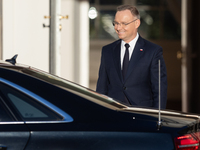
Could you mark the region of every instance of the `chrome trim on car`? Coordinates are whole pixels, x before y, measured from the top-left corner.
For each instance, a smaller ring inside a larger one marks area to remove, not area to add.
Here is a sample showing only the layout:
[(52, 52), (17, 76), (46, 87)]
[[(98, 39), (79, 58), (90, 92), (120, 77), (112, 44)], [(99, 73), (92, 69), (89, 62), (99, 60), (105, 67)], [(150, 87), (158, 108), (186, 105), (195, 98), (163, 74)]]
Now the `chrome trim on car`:
[(1, 78), (0, 77), (0, 82), (4, 83), (24, 93), (28, 95), (33, 98), (39, 102), (43, 104), (60, 115), (64, 118), (63, 119), (62, 121), (27, 121), (26, 123), (30, 123), (35, 122), (39, 123), (40, 122), (40, 123), (47, 122), (56, 122), (54, 123), (61, 122), (72, 122), (73, 120), (73, 118), (65, 112), (51, 103), (41, 97), (30, 91), (20, 86), (5, 79)]
[(7, 124), (39, 124), (52, 123), (52, 124), (57, 123), (69, 123), (69, 121), (23, 121), (25, 122), (21, 121), (20, 122), (18, 121), (5, 122), (1, 122), (0, 120), (0, 125)]
[(25, 121), (25, 124), (39, 124), (52, 123), (50, 124), (59, 123), (69, 123), (69, 121)]
[(13, 122), (0, 122), (0, 125), (7, 124), (24, 124), (24, 122), (20, 121), (21, 122), (15, 121), (11, 121)]

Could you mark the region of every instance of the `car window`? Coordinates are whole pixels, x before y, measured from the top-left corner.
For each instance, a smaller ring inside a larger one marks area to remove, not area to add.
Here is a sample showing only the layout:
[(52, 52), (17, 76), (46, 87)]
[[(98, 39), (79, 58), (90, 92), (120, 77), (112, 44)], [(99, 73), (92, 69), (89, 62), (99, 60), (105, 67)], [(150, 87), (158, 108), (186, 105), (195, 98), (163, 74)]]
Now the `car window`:
[(1, 96), (0, 97), (0, 122), (13, 121), (13, 119), (10, 114), (7, 110), (4, 104), (3, 104)]
[(32, 105), (22, 99), (21, 98), (14, 95), (10, 93), (8, 93), (8, 96), (17, 109), (23, 117), (24, 118), (47, 118), (48, 116), (44, 113)]
[(8, 102), (12, 108), (10, 109), (12, 110), (18, 114), (24, 121), (54, 121), (61, 120), (64, 118), (55, 112), (34, 99), (23, 93), (11, 87), (4, 84), (0, 84), (0, 90), (4, 97), (4, 100)]

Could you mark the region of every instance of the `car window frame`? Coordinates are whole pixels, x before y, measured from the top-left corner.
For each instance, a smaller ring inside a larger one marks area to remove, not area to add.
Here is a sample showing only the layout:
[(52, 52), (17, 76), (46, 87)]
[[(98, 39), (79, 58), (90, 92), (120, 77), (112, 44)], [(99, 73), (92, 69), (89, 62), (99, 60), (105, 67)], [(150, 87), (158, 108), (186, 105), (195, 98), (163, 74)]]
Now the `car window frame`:
[[(40, 120), (24, 120), (22, 117), (22, 121), (24, 121), (26, 123), (34, 123), (32, 122), (38, 123), (42, 123), (51, 122), (55, 123), (64, 122), (72, 122), (73, 120), (73, 118), (65, 112), (63, 111), (59, 108), (54, 105), (41, 97), (26, 89), (14, 83), (0, 77), (0, 83), (4, 84), (12, 88), (17, 91), (22, 93), (38, 102), (42, 104), (40, 105), (43, 105), (53, 112), (57, 114), (63, 118), (60, 120), (44, 120), (46, 121)], [(17, 113), (20, 117), (19, 112), (17, 112)], [(11, 107), (13, 106), (8, 106)]]

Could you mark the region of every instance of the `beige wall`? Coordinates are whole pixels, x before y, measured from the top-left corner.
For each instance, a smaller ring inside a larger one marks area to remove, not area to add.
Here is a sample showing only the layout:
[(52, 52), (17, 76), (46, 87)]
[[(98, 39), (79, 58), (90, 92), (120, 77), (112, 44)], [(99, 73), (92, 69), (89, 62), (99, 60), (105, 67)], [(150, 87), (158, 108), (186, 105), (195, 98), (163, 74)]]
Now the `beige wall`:
[[(18, 1), (14, 0), (3, 0), (3, 26), (2, 30), (3, 32), (2, 37), (3, 41), (2, 53), (3, 51), (2, 59), (4, 60), (10, 58), (16, 54), (18, 54), (17, 62), (23, 64), (29, 65), (48, 72), (49, 70), (49, 27), (43, 28), (43, 24), (49, 25), (49, 19), (45, 19), (44, 16), (49, 16), (49, 11), (50, 0), (22, 0)], [(89, 19), (87, 14), (89, 7), (89, 1), (69, 0), (57, 0), (59, 5), (60, 12), (56, 17), (68, 15), (68, 19), (61, 19), (58, 23), (62, 26), (62, 30), (56, 29), (58, 33), (54, 39), (58, 41), (58, 47), (55, 53), (59, 55), (58, 56), (56, 69), (58, 70), (58, 75), (64, 78), (75, 82), (87, 87), (89, 86), (89, 27)]]
[(43, 70), (48, 71), (48, 61), (49, 57), (48, 54), (49, 48), (48, 50), (49, 44), (49, 32), (48, 28), (43, 28), (42, 24), (44, 23), (48, 25), (48, 20), (44, 20), (44, 16), (49, 14), (49, 0), (42, 0), (44, 1), (36, 0), (30, 0), (32, 1), (22, 0), (18, 1), (12, 0), (3, 0), (3, 26), (2, 30), (3, 36), (2, 34), (3, 52), (2, 59), (4, 60), (10, 58), (16, 54), (18, 54), (17, 62), (35, 67)]

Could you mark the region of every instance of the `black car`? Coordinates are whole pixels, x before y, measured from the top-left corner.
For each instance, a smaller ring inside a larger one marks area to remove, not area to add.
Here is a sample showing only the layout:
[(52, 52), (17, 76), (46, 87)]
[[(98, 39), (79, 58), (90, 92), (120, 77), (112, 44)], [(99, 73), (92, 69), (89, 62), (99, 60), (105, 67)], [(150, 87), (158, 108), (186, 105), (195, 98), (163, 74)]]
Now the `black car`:
[(67, 149), (72, 150), (76, 149), (80, 150), (84, 149), (89, 150), (138, 150), (142, 149), (153, 150), (195, 150), (199, 148), (199, 116), (180, 112), (154, 109), (150, 108), (140, 108), (123, 104), (118, 101), (69, 81), (31, 67), (2, 61), (0, 63), (0, 149), (15, 150), (54, 150)]

